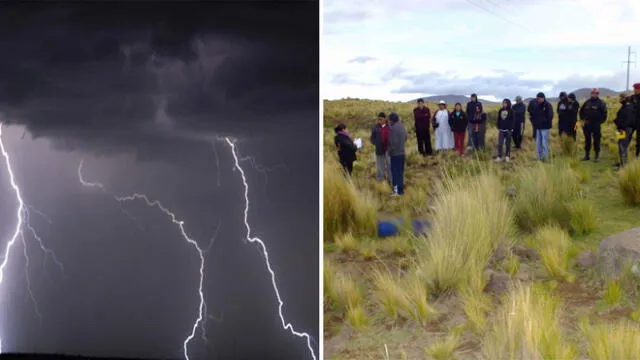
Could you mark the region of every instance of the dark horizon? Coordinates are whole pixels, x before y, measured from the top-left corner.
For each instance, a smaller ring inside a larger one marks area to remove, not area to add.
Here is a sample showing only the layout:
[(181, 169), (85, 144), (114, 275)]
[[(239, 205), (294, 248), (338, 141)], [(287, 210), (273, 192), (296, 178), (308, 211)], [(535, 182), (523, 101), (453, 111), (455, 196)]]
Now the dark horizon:
[[(166, 215), (137, 201), (120, 203), (113, 198), (139, 192), (159, 201), (182, 219), (189, 237), (206, 250), (203, 289), (207, 313), (206, 328), (201, 322), (188, 346), (190, 359), (215, 358), (312, 358), (305, 339), (293, 335), (280, 324), (277, 301), (260, 247), (244, 241), (244, 187), (225, 136), (234, 137), (248, 183), (250, 207), (247, 217), (253, 234), (265, 243), (283, 303), (283, 316), (297, 331), (311, 334), (314, 356), (319, 356), (319, 298), (318, 221), (319, 11), (317, 2), (193, 3), (29, 3), (0, 5), (0, 44), (6, 55), (0, 61), (0, 117), (2, 136), (22, 198), (29, 207), (29, 222), (64, 266), (64, 273), (41, 250), (28, 229), (23, 232), (30, 262), (26, 274), (22, 240), (16, 240), (0, 285), (2, 350), (9, 353), (64, 354), (100, 357), (184, 359), (183, 344), (198, 314), (199, 256)], [(17, 198), (8, 181), (5, 159), (0, 156), (0, 244), (2, 251), (15, 226)], [(84, 160), (84, 180), (104, 184), (104, 189), (84, 187), (78, 179), (78, 166)]]

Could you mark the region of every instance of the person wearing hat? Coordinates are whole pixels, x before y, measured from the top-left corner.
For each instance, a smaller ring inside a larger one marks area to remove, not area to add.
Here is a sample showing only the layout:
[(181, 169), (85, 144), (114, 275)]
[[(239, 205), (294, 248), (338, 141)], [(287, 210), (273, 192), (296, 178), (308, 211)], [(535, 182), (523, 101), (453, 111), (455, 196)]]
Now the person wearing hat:
[(581, 161), (586, 161), (590, 160), (590, 153), (592, 142), (595, 154), (594, 162), (599, 162), (601, 135), (601, 126), (607, 119), (608, 110), (606, 103), (599, 98), (599, 90), (595, 88), (591, 90), (591, 96), (582, 106), (579, 113), (583, 126), (583, 130), (585, 137), (585, 156)]
[(435, 130), (435, 145), (436, 151), (449, 150), (454, 148), (454, 143), (453, 134), (451, 128), (449, 124), (450, 114), (449, 110), (447, 108), (446, 101), (440, 101), (438, 106), (439, 108), (435, 113), (433, 119), (433, 126)]
[(614, 121), (618, 132), (618, 143), (619, 161), (615, 165), (616, 167), (621, 168), (627, 164), (627, 157), (628, 147), (630, 143), (634, 125), (636, 120), (633, 107), (632, 99), (628, 94), (622, 93), (619, 96), (619, 100), (621, 107), (618, 112)]
[(537, 95), (534, 103), (530, 104), (529, 109), (531, 117), (531, 121), (536, 131), (536, 150), (538, 159), (543, 161), (548, 159), (549, 151), (549, 133), (552, 126), (552, 122), (554, 114), (553, 107), (546, 99), (545, 93), (539, 92)]
[[(470, 121), (467, 131), (469, 139), (467, 144), (467, 148), (470, 149), (474, 148), (472, 141), (473, 125), (471, 120), (479, 116), (483, 113), (483, 107), (482, 103), (478, 99), (477, 94), (474, 93), (470, 95), (470, 101), (467, 103), (466, 108), (467, 117)], [(479, 121), (479, 118), (474, 120)]]
[(370, 141), (375, 146), (376, 166), (376, 177), (377, 181), (384, 181), (385, 177), (391, 182), (389, 162), (390, 164), (388, 153), (387, 153), (390, 128), (384, 112), (380, 112), (378, 115), (377, 123), (372, 129)]
[(512, 136), (514, 144), (514, 149), (521, 149), (525, 125), (525, 119), (526, 107), (523, 102), (521, 96), (517, 96), (515, 100), (515, 104), (513, 104), (512, 108), (514, 119), (514, 126)]
[(417, 141), (418, 149), (419, 153), (424, 156), (431, 155), (433, 154), (432, 144), (431, 146), (430, 123), (431, 118), (430, 109), (425, 104), (423, 99), (417, 99), (417, 107), (413, 111)]
[(338, 154), (339, 160), (345, 171), (349, 175), (351, 175), (353, 170), (353, 164), (357, 159), (356, 153), (357, 151), (357, 147), (354, 142), (345, 124), (341, 123), (334, 128), (336, 134), (334, 140), (336, 146), (338, 150)]
[(390, 167), (393, 190), (393, 195), (404, 195), (404, 176), (405, 154), (405, 147), (407, 139), (407, 135), (406, 130), (400, 121), (398, 114), (393, 112), (389, 115), (390, 125), (390, 131), (388, 145), (388, 152), (390, 159)]

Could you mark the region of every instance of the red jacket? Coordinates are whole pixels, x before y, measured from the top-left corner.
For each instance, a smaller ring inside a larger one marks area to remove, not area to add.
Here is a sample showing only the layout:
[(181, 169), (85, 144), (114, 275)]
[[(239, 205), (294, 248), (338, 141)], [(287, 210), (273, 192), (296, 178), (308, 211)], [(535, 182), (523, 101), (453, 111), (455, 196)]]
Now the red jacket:
[(415, 123), (415, 127), (417, 131), (421, 130), (426, 131), (429, 127), (431, 118), (431, 114), (429, 108), (425, 106), (425, 107), (421, 109), (417, 106), (413, 111)]

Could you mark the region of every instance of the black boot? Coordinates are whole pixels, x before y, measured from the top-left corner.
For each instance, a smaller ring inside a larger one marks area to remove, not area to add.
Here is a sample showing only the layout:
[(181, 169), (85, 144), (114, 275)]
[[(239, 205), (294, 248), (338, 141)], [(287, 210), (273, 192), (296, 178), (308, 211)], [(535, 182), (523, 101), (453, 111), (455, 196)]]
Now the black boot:
[(596, 153), (595, 155), (594, 162), (597, 162), (595, 163), (599, 162), (599, 153)]
[(580, 160), (582, 161), (589, 161), (590, 159), (590, 157), (588, 151), (585, 155), (585, 157)]

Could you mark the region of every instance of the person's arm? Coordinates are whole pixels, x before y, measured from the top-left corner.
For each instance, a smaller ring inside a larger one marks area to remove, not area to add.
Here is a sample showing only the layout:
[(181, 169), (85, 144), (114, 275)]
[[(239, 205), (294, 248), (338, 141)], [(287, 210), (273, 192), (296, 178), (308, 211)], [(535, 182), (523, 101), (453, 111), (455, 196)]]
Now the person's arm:
[(378, 126), (374, 126), (371, 133), (370, 140), (372, 145), (376, 145), (377, 135), (377, 131), (376, 133), (377, 127)]
[(588, 102), (589, 101), (585, 101), (582, 105), (579, 110), (579, 117), (581, 121), (584, 121), (585, 117), (585, 108)]
[[(548, 106), (547, 109), (547, 117), (549, 121), (552, 121), (554, 116), (553, 106)], [(550, 103), (549, 105), (551, 105)]]
[(604, 123), (607, 121), (608, 113), (608, 109), (606, 104), (604, 101), (600, 101), (602, 102), (601, 113), (602, 123)]

